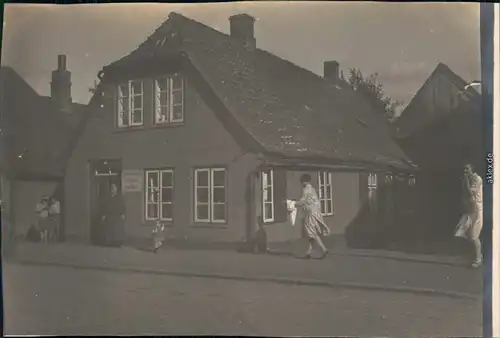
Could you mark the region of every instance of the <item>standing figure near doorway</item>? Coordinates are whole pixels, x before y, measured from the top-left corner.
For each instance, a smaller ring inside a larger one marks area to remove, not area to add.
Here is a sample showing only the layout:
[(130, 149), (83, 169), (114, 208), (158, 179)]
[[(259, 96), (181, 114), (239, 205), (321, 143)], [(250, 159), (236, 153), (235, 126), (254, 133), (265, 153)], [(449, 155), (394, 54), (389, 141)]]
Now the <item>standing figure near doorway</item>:
[(37, 228), (40, 233), (42, 243), (47, 244), (49, 243), (49, 236), (51, 225), (49, 218), (49, 196), (42, 196), (41, 200), (37, 203), (36, 207), (37, 221)]
[(118, 186), (113, 182), (111, 185), (110, 194), (104, 201), (100, 207), (101, 222), (104, 232), (104, 245), (119, 247), (123, 245), (125, 238), (125, 208), (122, 196), (118, 192)]
[(58, 199), (54, 197), (50, 197), (48, 201), (48, 215), (49, 221), (51, 225), (49, 234), (48, 234), (50, 242), (55, 242), (59, 241), (60, 237), (60, 203)]

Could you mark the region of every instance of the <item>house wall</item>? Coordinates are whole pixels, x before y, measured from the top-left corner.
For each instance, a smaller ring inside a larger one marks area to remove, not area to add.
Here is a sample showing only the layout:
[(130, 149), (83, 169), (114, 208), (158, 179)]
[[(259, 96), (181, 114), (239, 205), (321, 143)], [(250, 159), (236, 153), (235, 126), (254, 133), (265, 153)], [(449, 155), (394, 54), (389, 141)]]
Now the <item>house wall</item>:
[[(245, 211), (245, 178), (257, 161), (253, 155), (243, 154), (240, 148), (193, 87), (187, 82), (185, 86), (185, 121), (183, 125), (162, 127), (152, 126), (153, 116), (153, 81), (146, 80), (144, 84), (144, 115), (145, 127), (134, 130), (116, 130), (114, 126), (114, 106), (105, 106), (99, 116), (90, 121), (69, 162), (65, 184), (66, 237), (88, 241), (90, 233), (89, 191), (90, 187), (89, 159), (122, 159), (122, 170), (136, 170), (170, 168), (174, 168), (174, 220), (167, 230), (167, 235), (182, 236), (211, 240), (234, 240), (244, 237), (246, 216)], [(194, 224), (193, 207), (194, 202), (193, 171), (194, 167), (213, 167), (216, 166), (227, 167), (227, 224), (216, 225), (206, 224)], [(153, 224), (145, 221), (145, 193), (143, 185), (141, 191), (124, 193), (126, 209), (126, 230), (128, 237), (149, 237)], [(113, 88), (108, 88), (106, 95), (113, 95)]]
[(32, 224), (36, 224), (37, 216), (35, 211), (36, 205), (44, 195), (50, 196), (55, 189), (57, 183), (50, 182), (15, 181), (13, 187), (13, 208), (15, 224), (15, 236), (25, 236), (30, 225)]
[(420, 95), (419, 100), (422, 100), (425, 108), (430, 114), (442, 114), (452, 112), (450, 111), (458, 106), (460, 92), (464, 89), (458, 87), (450, 81), (442, 74), (437, 74), (424, 88)]
[[(334, 216), (325, 216), (324, 218), (331, 231), (331, 235), (343, 235), (346, 228), (356, 215), (360, 208), (359, 183), (359, 173), (336, 172), (332, 172), (332, 194), (334, 209)], [(297, 221), (295, 227), (291, 226), (288, 222), (274, 223), (265, 225), (268, 241), (273, 242), (287, 241), (301, 238), (303, 234), (300, 222)], [(313, 187), (318, 191), (318, 171), (287, 171), (287, 198), (292, 199), (299, 199), (302, 193), (302, 186), (300, 182), (300, 177), (304, 174), (311, 174)], [(256, 205), (261, 206), (262, 195), (261, 182), (259, 178), (258, 183), (260, 193), (256, 197)], [(300, 209), (296, 219), (300, 221), (301, 213)], [(256, 210), (256, 216), (260, 215), (261, 211), (260, 208)]]
[(332, 173), (332, 180), (334, 211), (334, 215), (331, 219), (331, 226), (330, 228), (333, 235), (337, 235), (344, 234), (346, 228), (358, 213), (361, 207), (361, 201), (359, 193), (359, 185), (362, 184), (367, 185), (367, 181), (360, 181), (360, 175), (357, 173), (339, 173)]

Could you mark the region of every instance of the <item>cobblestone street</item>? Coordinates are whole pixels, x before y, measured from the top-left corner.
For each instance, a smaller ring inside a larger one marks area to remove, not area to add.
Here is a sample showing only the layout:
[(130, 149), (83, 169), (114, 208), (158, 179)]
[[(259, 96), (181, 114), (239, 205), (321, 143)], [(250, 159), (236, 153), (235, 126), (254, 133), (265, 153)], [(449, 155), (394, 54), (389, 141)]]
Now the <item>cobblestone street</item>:
[(205, 278), (184, 278), (146, 274), (113, 272), (55, 267), (28, 266), (4, 264), (4, 286), (5, 334), (65, 335), (80, 334), (126, 334), (130, 335), (151, 334), (178, 335), (182, 334), (271, 335), (280, 336), (297, 335), (419, 337), (424, 336), (481, 336), (481, 301), (377, 291), (343, 290), (306, 286), (291, 286), (262, 282), (227, 281)]

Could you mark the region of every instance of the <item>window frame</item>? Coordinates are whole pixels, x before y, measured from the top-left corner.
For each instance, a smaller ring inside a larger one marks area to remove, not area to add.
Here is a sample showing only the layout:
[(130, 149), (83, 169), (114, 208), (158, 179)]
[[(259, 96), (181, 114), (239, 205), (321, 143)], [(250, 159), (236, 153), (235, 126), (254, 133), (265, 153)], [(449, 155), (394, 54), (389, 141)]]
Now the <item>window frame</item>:
[(392, 185), (394, 181), (394, 175), (391, 173), (386, 173), (385, 178), (385, 183), (389, 185)]
[[(116, 114), (115, 114), (117, 122), (116, 124), (119, 129), (143, 126), (144, 124), (144, 81), (136, 79), (137, 80), (128, 80), (127, 82), (123, 83), (117, 85), (116, 104)], [(128, 115), (128, 124), (123, 124), (122, 114), (125, 115), (124, 106), (124, 98), (126, 98), (128, 102), (128, 107), (127, 111)], [(140, 83), (140, 94), (133, 93), (132, 87), (134, 83)], [(140, 111), (141, 121), (139, 122), (133, 122), (134, 111)], [(133, 104), (136, 97), (140, 97), (142, 102), (140, 109), (136, 108)], [(126, 96), (122, 94), (122, 87), (127, 86), (127, 94)]]
[[(159, 77), (154, 79), (154, 106), (153, 123), (156, 125), (183, 124), (185, 120), (185, 78), (179, 73), (174, 73)], [(174, 107), (181, 107), (182, 115), (180, 119), (174, 119)], [(160, 121), (158, 112), (161, 111), (162, 107), (166, 107), (166, 112), (167, 114), (165, 120)], [(181, 103), (174, 103), (173, 97), (175, 92), (180, 92), (181, 98)], [(166, 81), (166, 90), (161, 92), (159, 84), (160, 81)], [(174, 88), (174, 77), (178, 77), (180, 81), (180, 87)], [(165, 93), (166, 102), (162, 102), (161, 97), (161, 93)]]
[[(194, 168), (194, 223), (217, 224), (226, 224), (228, 215), (227, 210), (227, 169), (223, 167), (212, 167), (208, 168)], [(208, 189), (208, 203), (199, 203), (198, 198), (198, 188), (204, 188)], [(214, 207), (216, 204), (220, 205), (224, 205), (224, 219), (214, 219)], [(224, 186), (214, 186), (214, 173), (223, 171), (224, 175)], [(224, 202), (214, 202), (214, 192), (215, 188), (224, 188)], [(202, 172), (207, 173), (208, 181), (207, 186), (199, 186), (198, 181), (198, 173)], [(207, 210), (207, 218), (203, 219), (199, 218), (198, 211), (198, 205), (206, 205), (208, 209)]]
[[(169, 204), (172, 205), (172, 214), (173, 210), (175, 195), (174, 191), (175, 187), (175, 173), (174, 169), (149, 169), (145, 170), (145, 181), (146, 185), (145, 194), (145, 221), (160, 221), (173, 222), (173, 214), (171, 218), (163, 217), (163, 210), (162, 206), (165, 204)], [(158, 196), (158, 200), (155, 202), (149, 202), (150, 186), (148, 180), (150, 174), (158, 174), (158, 187), (156, 187)], [(167, 188), (172, 189), (172, 200), (168, 202), (162, 201), (162, 189)], [(163, 173), (170, 173), (172, 178), (172, 182), (171, 186), (163, 186)], [(156, 205), (158, 209), (157, 214), (159, 215), (156, 217), (149, 217), (148, 212), (148, 205)]]
[[(323, 206), (323, 201), (325, 204), (325, 213), (322, 209), (320, 213), (324, 216), (333, 216), (334, 214), (333, 192), (332, 185), (332, 173), (328, 171), (318, 171), (318, 197), (320, 201), (320, 210)], [(327, 187), (330, 187), (330, 196), (328, 199), (326, 196)], [(331, 208), (331, 212), (327, 212), (327, 208), (326, 208), (328, 201)], [(322, 184), (322, 178), (325, 183), (327, 184)]]
[[(262, 219), (264, 223), (271, 223), (275, 221), (275, 212), (274, 189), (274, 171), (271, 167), (269, 170), (261, 172), (261, 177), (262, 199)], [(266, 217), (266, 205), (271, 205), (271, 217)], [(266, 196), (271, 196), (271, 201), (266, 201)], [(267, 189), (271, 188), (271, 193), (267, 195)], [(264, 177), (266, 177), (266, 181), (264, 181)]]
[(377, 173), (368, 173), (368, 180), (367, 184), (368, 190), (368, 195), (369, 205), (371, 210), (376, 210), (378, 206), (377, 204), (378, 202), (378, 198), (377, 194), (378, 188), (378, 177)]

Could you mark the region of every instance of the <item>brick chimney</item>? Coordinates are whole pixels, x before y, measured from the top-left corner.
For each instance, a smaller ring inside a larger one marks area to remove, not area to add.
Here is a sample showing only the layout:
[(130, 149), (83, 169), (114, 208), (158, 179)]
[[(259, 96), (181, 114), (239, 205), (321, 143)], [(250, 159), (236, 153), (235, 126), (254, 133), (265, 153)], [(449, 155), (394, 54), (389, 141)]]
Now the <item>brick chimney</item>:
[(254, 49), (256, 46), (256, 40), (254, 34), (254, 28), (255, 18), (247, 14), (246, 13), (234, 15), (229, 18), (230, 24), (230, 36), (238, 39), (245, 43), (246, 46), (250, 49)]
[(329, 80), (333, 83), (338, 83), (340, 78), (339, 65), (340, 64), (336, 61), (325, 61), (324, 64), (324, 72), (323, 70), (324, 75), (323, 75), (325, 79)]
[(71, 90), (71, 72), (67, 71), (66, 60), (66, 55), (58, 55), (58, 68), (52, 72), (51, 91), (51, 98), (58, 109), (65, 111), (70, 111), (72, 103)]

